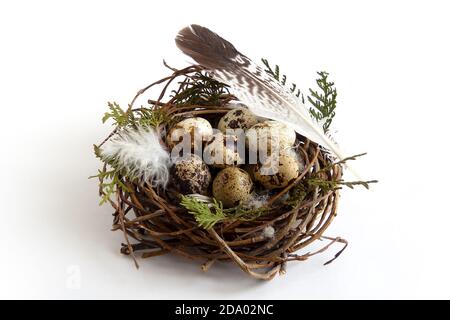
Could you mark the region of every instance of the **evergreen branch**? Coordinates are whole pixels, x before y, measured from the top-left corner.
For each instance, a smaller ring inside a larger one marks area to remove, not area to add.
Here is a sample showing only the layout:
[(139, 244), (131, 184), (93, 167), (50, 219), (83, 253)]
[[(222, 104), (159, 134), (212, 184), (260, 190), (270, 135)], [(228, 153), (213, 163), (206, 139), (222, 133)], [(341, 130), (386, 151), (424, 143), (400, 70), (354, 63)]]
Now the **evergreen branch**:
[(361, 185), (367, 189), (369, 189), (369, 184), (375, 183), (379, 182), (377, 180), (359, 181), (352, 181), (348, 182), (341, 179), (337, 180), (326, 180), (321, 178), (321, 174), (330, 170), (335, 166), (339, 166), (343, 165), (348, 161), (355, 160), (359, 157), (366, 155), (366, 153), (359, 154), (347, 157), (341, 160), (328, 165), (314, 173), (312, 175), (309, 179), (306, 180), (307, 186), (311, 188), (318, 187), (327, 192), (327, 191), (341, 189), (342, 186), (345, 186), (353, 190), (355, 186)]
[(337, 165), (343, 165), (348, 161), (352, 160), (356, 160), (358, 158), (367, 154), (368, 153), (363, 153), (359, 154), (347, 157), (339, 161), (329, 164), (318, 171), (315, 173), (317, 174), (328, 171), (333, 167)]
[[(264, 64), (266, 68), (265, 72), (272, 76), (275, 80), (280, 81), (279, 66), (277, 65), (275, 65), (275, 70), (273, 70), (269, 63), (267, 59), (263, 58), (261, 60), (263, 64)], [(283, 80), (281, 81), (283, 85), (286, 83), (286, 77), (287, 76), (283, 75)]]
[(90, 176), (89, 179), (96, 178), (99, 180), (99, 186), (103, 193), (101, 200), (99, 204), (102, 205), (111, 199), (112, 196), (117, 192), (119, 188), (125, 192), (129, 192), (129, 188), (124, 184), (122, 179), (123, 175), (121, 171), (113, 160), (107, 161), (101, 156), (101, 149), (98, 145), (93, 145), (94, 153), (100, 160), (106, 164), (109, 169), (99, 170), (97, 175)]
[[(280, 72), (280, 68), (277, 64), (273, 69), (267, 59), (262, 58), (261, 60), (265, 67), (266, 67), (265, 72), (271, 76), (273, 78), (281, 83), (281, 85), (285, 86), (287, 82), (287, 77), (285, 74), (281, 75)], [(298, 97), (302, 96), (302, 100), (304, 103), (304, 99), (300, 89), (297, 89), (297, 85), (295, 83), (291, 83), (291, 85), (289, 89), (296, 97)]]
[(292, 188), (290, 192), (289, 198), (287, 199), (285, 203), (292, 208), (296, 208), (306, 197), (308, 193), (303, 183), (299, 183), (299, 184)]
[(205, 229), (209, 229), (213, 227), (217, 223), (226, 219), (227, 218), (224, 212), (223, 207), (221, 202), (217, 202), (214, 198), (214, 202), (210, 204), (188, 196), (182, 196), (181, 205), (187, 209), (189, 213), (193, 215), (198, 224)]
[(97, 178), (99, 181), (99, 186), (102, 191), (102, 197), (100, 201), (100, 206), (110, 200), (112, 196), (116, 193), (119, 188), (125, 191), (129, 191), (127, 187), (122, 180), (122, 176), (120, 172), (112, 161), (106, 161), (102, 158), (101, 153), (100, 147), (94, 144), (94, 153), (96, 157), (107, 164), (110, 169), (98, 170), (98, 174), (89, 177), (89, 179)]
[(103, 124), (110, 119), (114, 120), (114, 125), (122, 128), (129, 127), (136, 127), (140, 126), (144, 127), (148, 126), (153, 127), (157, 127), (161, 124), (166, 123), (170, 121), (170, 119), (162, 109), (152, 108), (146, 108), (142, 107), (138, 109), (132, 109), (128, 108), (126, 112), (115, 102), (108, 102), (108, 107), (110, 111), (105, 113), (102, 119)]
[(138, 124), (143, 127), (152, 127), (156, 128), (160, 125), (164, 123), (168, 123), (173, 120), (166, 114), (166, 112), (162, 109), (152, 109), (152, 110), (144, 108), (140, 108), (138, 112), (140, 113), (140, 117), (138, 120)]
[(213, 106), (218, 104), (223, 95), (229, 94), (228, 87), (224, 84), (215, 80), (206, 73), (197, 72), (194, 75), (187, 77), (181, 85), (181, 90), (173, 92), (173, 103), (179, 105), (190, 105)]
[(317, 84), (321, 92), (309, 89), (310, 94), (307, 98), (313, 107), (310, 108), (310, 113), (318, 122), (322, 124), (324, 132), (327, 133), (331, 124), (332, 120), (335, 115), (337, 92), (334, 86), (334, 82), (328, 81), (329, 73), (321, 71), (317, 73), (320, 77), (316, 81)]
[(271, 209), (264, 207), (253, 209), (247, 209), (241, 206), (227, 209), (223, 208), (222, 202), (213, 199), (213, 202), (207, 202), (201, 201), (193, 197), (183, 195), (180, 204), (187, 209), (189, 213), (193, 215), (199, 225), (205, 229), (210, 229), (216, 224), (220, 222), (232, 220), (251, 221), (259, 217)]
[(252, 221), (271, 210), (267, 207), (263, 206), (259, 208), (251, 209), (246, 208), (242, 205), (238, 205), (238, 206), (228, 209), (224, 209), (225, 213), (227, 213), (227, 218), (232, 219), (243, 221)]
[(374, 183), (378, 183), (378, 180), (361, 181), (357, 181), (347, 182), (342, 180), (338, 182), (340, 184), (349, 187), (350, 189), (354, 189), (354, 186), (361, 185), (365, 187), (367, 189), (369, 189), (369, 184)]
[[(329, 74), (323, 71), (316, 73), (320, 76), (316, 80), (319, 90), (308, 89), (310, 94), (307, 98), (308, 102), (313, 106), (309, 110), (311, 115), (317, 122), (321, 123), (324, 131), (326, 134), (328, 132), (332, 121), (335, 115), (337, 92), (334, 86), (334, 82), (328, 81)], [(262, 61), (265, 67), (265, 72), (277, 81), (278, 81), (284, 86), (287, 82), (287, 75), (281, 75), (279, 66), (272, 67), (268, 61), (269, 60), (263, 58)], [(300, 91), (295, 83), (291, 83), (289, 90), (298, 97), (301, 97), (303, 103), (305, 103), (304, 95)]]
[(124, 127), (130, 124), (130, 123), (134, 123), (135, 119), (132, 111), (129, 107), (127, 111), (124, 111), (120, 106), (120, 105), (115, 102), (108, 102), (108, 107), (110, 111), (105, 113), (102, 119), (102, 121), (104, 124), (107, 120), (112, 119), (114, 120), (114, 125), (116, 125), (119, 127)]
[(320, 188), (323, 192), (328, 193), (326, 192), (342, 189), (343, 186), (353, 189), (356, 186), (361, 185), (367, 189), (369, 189), (369, 184), (375, 183), (379, 182), (377, 180), (363, 181), (352, 181), (348, 182), (341, 179), (337, 180), (327, 180), (313, 175), (313, 176), (300, 183), (293, 188), (290, 192), (290, 196), (284, 203), (292, 208), (296, 208), (302, 201), (304, 201), (309, 193), (314, 191), (315, 188)]
[(361, 185), (367, 189), (369, 189), (369, 184), (378, 182), (377, 180), (363, 181), (352, 181), (348, 182), (341, 179), (339, 180), (326, 180), (318, 178), (311, 178), (306, 181), (309, 187), (313, 188), (314, 187), (319, 187), (325, 192), (337, 190), (342, 188), (342, 186), (345, 186), (353, 190), (355, 186)]
[(111, 199), (112, 196), (117, 192), (118, 188), (124, 191), (129, 192), (128, 187), (123, 183), (122, 178), (119, 172), (114, 168), (109, 169), (111, 170), (98, 170), (98, 175), (90, 176), (89, 179), (94, 178), (99, 178), (99, 185), (102, 191), (102, 197), (99, 205), (102, 205)]
[(354, 160), (366, 154), (366, 152), (348, 157), (336, 162), (330, 164), (315, 172), (310, 176), (295, 186), (291, 189), (289, 198), (285, 202), (285, 204), (293, 208), (297, 207), (307, 196), (311, 192), (312, 192), (318, 187), (324, 192), (334, 191), (340, 189), (344, 186), (352, 189), (356, 186), (360, 185), (368, 189), (370, 184), (377, 183), (377, 180), (359, 181), (345, 181), (342, 179), (329, 180), (323, 177), (323, 173), (330, 171), (335, 166), (340, 165), (344, 165), (347, 161)]

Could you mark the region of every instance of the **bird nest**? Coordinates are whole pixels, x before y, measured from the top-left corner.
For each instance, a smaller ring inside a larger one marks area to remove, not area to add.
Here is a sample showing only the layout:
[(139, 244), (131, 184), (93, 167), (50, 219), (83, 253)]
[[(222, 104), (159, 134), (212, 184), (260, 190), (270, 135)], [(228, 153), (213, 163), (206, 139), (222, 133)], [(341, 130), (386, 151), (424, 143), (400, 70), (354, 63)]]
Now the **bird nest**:
[[(323, 235), (337, 214), (339, 194), (338, 182), (342, 181), (342, 162), (333, 163), (329, 156), (316, 144), (297, 134), (297, 143), (295, 150), (304, 160), (304, 171), (285, 187), (271, 192), (263, 210), (253, 217), (232, 215), (207, 227), (202, 226), (193, 214), (179, 203), (182, 197), (172, 183), (165, 188), (154, 187), (149, 183), (135, 180), (122, 173), (109, 170), (107, 162), (97, 176), (100, 180), (100, 194), (105, 202), (109, 202), (114, 209), (113, 220), (113, 230), (120, 230), (125, 236), (120, 253), (132, 256), (137, 266), (137, 257), (148, 258), (171, 253), (202, 262), (201, 269), (206, 272), (215, 262), (231, 261), (249, 275), (258, 279), (268, 280), (286, 272), (286, 264), (291, 261), (303, 261), (326, 250), (333, 244), (340, 243), (342, 247), (327, 264), (336, 259), (347, 246), (347, 242), (339, 237), (332, 238)], [(226, 86), (214, 81), (200, 66), (194, 65), (180, 70), (171, 68), (172, 74), (146, 87), (138, 92), (126, 111), (121, 111), (116, 104), (110, 104), (111, 112), (104, 117), (116, 119), (117, 127), (102, 144), (95, 147), (97, 154), (102, 145), (126, 126), (132, 126), (136, 122), (142, 122), (152, 126), (161, 134), (161, 143), (165, 145), (165, 134), (176, 121), (189, 117), (200, 116), (215, 124), (230, 108), (229, 103), (236, 98), (229, 93)], [(159, 86), (163, 88), (154, 100), (150, 99), (146, 107), (135, 107), (136, 99), (140, 99)], [(314, 250), (308, 249), (312, 243), (321, 240), (321, 245)]]

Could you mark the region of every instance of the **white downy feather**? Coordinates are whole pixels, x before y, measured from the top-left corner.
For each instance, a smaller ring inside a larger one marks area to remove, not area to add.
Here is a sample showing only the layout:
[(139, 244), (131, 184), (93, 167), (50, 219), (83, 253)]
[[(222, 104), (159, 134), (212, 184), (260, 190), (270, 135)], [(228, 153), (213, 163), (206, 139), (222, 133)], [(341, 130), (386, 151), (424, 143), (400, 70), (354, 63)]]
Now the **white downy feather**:
[(140, 180), (142, 182), (146, 182), (154, 186), (166, 186), (169, 179), (170, 155), (166, 149), (160, 144), (158, 135), (152, 128), (140, 128), (136, 130), (127, 129), (119, 132), (109, 139), (101, 148), (101, 156), (105, 161), (112, 162), (120, 169), (123, 170), (130, 176)]

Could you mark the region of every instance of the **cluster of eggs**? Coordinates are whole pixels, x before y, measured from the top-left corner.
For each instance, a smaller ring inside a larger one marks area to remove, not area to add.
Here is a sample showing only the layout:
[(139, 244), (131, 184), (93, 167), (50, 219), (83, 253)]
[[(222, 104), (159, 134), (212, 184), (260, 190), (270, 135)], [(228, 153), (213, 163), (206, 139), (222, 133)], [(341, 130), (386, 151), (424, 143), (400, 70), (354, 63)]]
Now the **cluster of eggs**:
[[(191, 137), (191, 149), (198, 143), (204, 145), (203, 158), (193, 153), (176, 160), (172, 168), (171, 175), (174, 186), (183, 194), (199, 194), (206, 195), (211, 191), (214, 198), (222, 202), (225, 207), (232, 207), (246, 201), (254, 190), (255, 183), (269, 190), (286, 187), (293, 179), (298, 177), (303, 169), (303, 163), (296, 153), (291, 150), (297, 138), (295, 131), (281, 123), (271, 120), (260, 120), (246, 108), (240, 107), (229, 111), (219, 121), (216, 132), (207, 120), (199, 117), (187, 118), (174, 125), (168, 133), (166, 139), (167, 144), (171, 150), (182, 141), (182, 137)], [(250, 151), (258, 152), (260, 146), (266, 146), (268, 155), (262, 162), (260, 158), (253, 164), (246, 163), (245, 155)], [(229, 134), (230, 130), (240, 129), (241, 135)], [(274, 173), (270, 173), (270, 168), (275, 162), (278, 167)], [(238, 148), (239, 143), (244, 140), (244, 150)], [(277, 130), (277, 136), (273, 135), (273, 130)], [(272, 152), (276, 146), (278, 152)], [(213, 178), (214, 171), (218, 171)]]

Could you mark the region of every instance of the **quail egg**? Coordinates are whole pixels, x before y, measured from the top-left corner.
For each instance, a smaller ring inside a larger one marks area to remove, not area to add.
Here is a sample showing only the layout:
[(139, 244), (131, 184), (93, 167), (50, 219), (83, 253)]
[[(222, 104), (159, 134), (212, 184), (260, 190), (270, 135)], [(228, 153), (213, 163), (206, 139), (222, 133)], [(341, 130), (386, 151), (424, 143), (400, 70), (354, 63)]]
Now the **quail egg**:
[(257, 117), (248, 109), (243, 107), (239, 107), (228, 112), (221, 118), (218, 124), (218, 129), (225, 134), (227, 129), (238, 129), (247, 130), (258, 122)]
[(269, 156), (275, 149), (285, 149), (294, 145), (296, 140), (296, 132), (291, 128), (280, 122), (272, 120), (268, 120), (256, 124), (249, 129), (246, 134), (247, 138), (247, 146), (251, 152), (261, 151), (263, 147)]
[[(198, 117), (194, 117), (192, 118), (188, 118), (178, 122), (175, 126), (171, 128), (166, 138), (167, 145), (171, 149), (175, 146), (183, 141), (183, 138), (189, 135), (191, 143), (191, 148), (193, 148), (196, 143), (199, 144), (209, 140), (213, 134), (213, 129), (210, 123), (206, 119)], [(194, 141), (197, 136), (199, 141)]]
[(213, 182), (212, 191), (215, 199), (222, 202), (225, 207), (233, 207), (244, 201), (246, 201), (250, 195), (253, 187), (253, 183), (248, 173), (245, 171), (237, 167), (228, 167), (219, 172)]
[(242, 158), (245, 158), (245, 143), (243, 139), (239, 140), (237, 136), (233, 135), (225, 135), (220, 132), (217, 132), (206, 145), (204, 151), (204, 159), (207, 164), (213, 167), (218, 168), (224, 168), (229, 166), (233, 166), (242, 164), (243, 162)]
[(304, 162), (292, 151), (281, 151), (283, 152), (273, 154), (269, 157), (261, 164), (254, 165), (254, 179), (261, 184), (268, 190), (286, 187), (292, 180), (297, 178), (304, 169)]
[(206, 195), (212, 179), (211, 174), (208, 167), (198, 155), (190, 154), (176, 160), (172, 168), (171, 167), (173, 182), (174, 186), (183, 194), (191, 194), (195, 193), (199, 194)]

